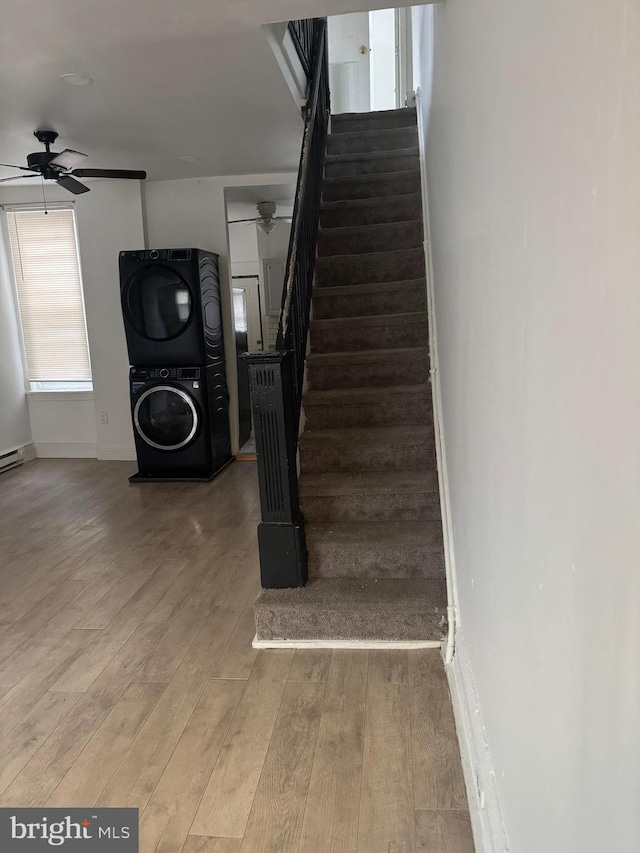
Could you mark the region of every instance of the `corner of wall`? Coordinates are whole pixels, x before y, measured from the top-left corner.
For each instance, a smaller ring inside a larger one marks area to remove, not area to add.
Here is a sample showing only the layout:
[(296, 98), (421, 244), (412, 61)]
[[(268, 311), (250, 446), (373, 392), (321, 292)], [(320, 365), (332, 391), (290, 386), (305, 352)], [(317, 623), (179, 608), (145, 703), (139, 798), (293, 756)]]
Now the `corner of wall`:
[(500, 801), (498, 787), (484, 727), (472, 669), (462, 630), (458, 629), (456, 635), (455, 654), (451, 663), (446, 667), (453, 707), (467, 793), (476, 853), (509, 853), (510, 849)]

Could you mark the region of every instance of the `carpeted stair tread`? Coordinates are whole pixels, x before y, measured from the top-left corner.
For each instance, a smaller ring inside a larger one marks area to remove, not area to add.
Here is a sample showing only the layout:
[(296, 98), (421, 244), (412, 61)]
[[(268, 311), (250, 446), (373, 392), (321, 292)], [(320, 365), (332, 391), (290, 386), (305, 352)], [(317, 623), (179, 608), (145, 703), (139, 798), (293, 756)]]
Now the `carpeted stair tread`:
[(331, 134), (346, 132), (351, 132), (379, 130), (394, 128), (417, 126), (417, 113), (415, 107), (360, 113), (345, 113), (332, 115), (331, 122)]
[(403, 326), (408, 323), (427, 323), (427, 316), (426, 312), (412, 312), (384, 315), (368, 315), (357, 317), (350, 317), (344, 318), (340, 317), (321, 319), (312, 321), (312, 326), (318, 329), (326, 328), (330, 325), (336, 325), (346, 329), (352, 328), (355, 326), (370, 326), (393, 325)]
[(437, 472), (433, 470), (426, 471), (376, 472), (309, 474), (300, 477), (300, 495), (305, 496), (363, 495), (402, 494), (414, 494), (431, 493), (438, 488)]
[(419, 523), (402, 521), (388, 522), (336, 522), (308, 524), (305, 529), (306, 541), (309, 554), (309, 573), (313, 577), (388, 578), (419, 577), (441, 577), (444, 566), (442, 525), (440, 521), (426, 521)]
[(379, 282), (351, 285), (316, 287), (313, 291), (315, 319), (329, 319), (341, 317), (371, 316), (386, 315), (397, 313), (413, 313), (417, 311), (424, 311), (426, 304), (426, 283), (424, 278), (390, 282)]
[(327, 640), (442, 641), (446, 635), (446, 584), (443, 579), (423, 578), (376, 580), (333, 578), (311, 579), (303, 589), (263, 589), (255, 605), (257, 638), (261, 640), (291, 640)]
[(404, 127), (383, 129), (377, 129), (361, 131), (347, 131), (330, 134), (327, 139), (327, 150), (330, 155), (345, 152), (353, 153), (384, 152), (393, 151), (399, 149), (411, 148), (418, 145), (417, 125), (409, 125)]
[(325, 158), (325, 163), (360, 162), (385, 161), (397, 157), (411, 156), (419, 157), (419, 151), (417, 143), (413, 146), (389, 151), (351, 152), (334, 154), (328, 153)]
[(352, 389), (370, 387), (380, 388), (404, 384), (423, 385), (428, 376), (430, 367), (428, 347), (406, 347), (398, 348), (342, 351), (323, 353), (312, 353), (307, 356), (309, 390), (322, 390), (344, 388)]
[(324, 201), (321, 207), (321, 229), (328, 229), (336, 227), (377, 224), (389, 222), (405, 221), (420, 218), (422, 214), (421, 195), (418, 191), (412, 193), (378, 198), (366, 198), (331, 201)]
[(301, 471), (305, 474), (330, 472), (337, 473), (382, 472), (408, 470), (421, 471), (436, 467), (434, 428), (430, 425), (388, 426), (375, 427), (367, 425), (355, 428), (340, 427), (305, 431), (300, 440)]
[(318, 257), (316, 265), (316, 286), (341, 286), (412, 279), (425, 277), (425, 263), (422, 245), (418, 247), (369, 253), (332, 255), (327, 257)]
[(424, 236), (421, 218), (403, 222), (351, 226), (328, 229), (321, 229), (318, 235), (318, 256), (323, 257), (350, 254), (366, 254), (422, 247)]
[(361, 153), (344, 153), (327, 155), (325, 161), (325, 178), (369, 175), (419, 169), (419, 151), (417, 146), (411, 148)]
[(421, 397), (428, 393), (430, 397), (431, 389), (429, 383), (423, 383), (416, 385), (402, 385), (373, 388), (368, 387), (356, 388), (342, 388), (315, 390), (310, 390), (305, 393), (303, 398), (306, 405), (326, 405), (331, 406), (342, 403), (361, 403), (373, 401), (397, 394)]
[(391, 196), (414, 194), (420, 191), (420, 170), (415, 168), (406, 170), (360, 176), (330, 177), (323, 180), (323, 202), (329, 202), (343, 200), (367, 198), (381, 198)]
[[(311, 353), (307, 358), (307, 364), (312, 365), (353, 365), (374, 363), (380, 361), (386, 361), (395, 357), (405, 357), (410, 356), (416, 358), (430, 353), (428, 347), (417, 347), (415, 348), (381, 349), (346, 351), (337, 351), (326, 353)], [(354, 393), (352, 388), (349, 393)]]
[(311, 351), (317, 353), (324, 352), (370, 350), (377, 346), (381, 351), (385, 349), (398, 349), (403, 347), (416, 348), (427, 339), (427, 318), (425, 312), (415, 312), (408, 314), (373, 315), (361, 317), (344, 317), (313, 320), (310, 326)]

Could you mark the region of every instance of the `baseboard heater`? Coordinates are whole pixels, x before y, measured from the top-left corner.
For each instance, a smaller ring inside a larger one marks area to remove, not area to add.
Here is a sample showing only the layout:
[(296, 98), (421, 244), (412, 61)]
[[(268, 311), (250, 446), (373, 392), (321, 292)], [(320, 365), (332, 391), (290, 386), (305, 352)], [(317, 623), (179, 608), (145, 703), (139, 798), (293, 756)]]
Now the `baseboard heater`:
[(24, 450), (21, 448), (4, 454), (0, 454), (0, 474), (8, 470), (24, 463)]

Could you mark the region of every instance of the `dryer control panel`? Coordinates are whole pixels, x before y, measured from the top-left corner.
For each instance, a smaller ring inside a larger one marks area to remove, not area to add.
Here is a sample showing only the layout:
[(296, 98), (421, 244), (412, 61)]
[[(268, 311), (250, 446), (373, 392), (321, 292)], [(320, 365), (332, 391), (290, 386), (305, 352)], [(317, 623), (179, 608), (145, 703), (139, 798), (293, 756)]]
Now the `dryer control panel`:
[(134, 367), (130, 368), (131, 379), (141, 381), (165, 379), (184, 380), (199, 380), (202, 372), (200, 367)]

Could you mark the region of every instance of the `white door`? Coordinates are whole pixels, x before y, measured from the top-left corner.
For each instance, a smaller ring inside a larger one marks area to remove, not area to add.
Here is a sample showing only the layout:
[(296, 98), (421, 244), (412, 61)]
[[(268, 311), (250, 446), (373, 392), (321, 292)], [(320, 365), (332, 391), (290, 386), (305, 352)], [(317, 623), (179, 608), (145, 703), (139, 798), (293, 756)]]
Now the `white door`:
[(328, 41), (329, 71), (332, 113), (337, 114), (347, 112), (366, 112), (370, 110), (370, 75), (369, 12), (361, 12), (335, 16), (329, 16), (328, 21)]
[(257, 276), (249, 277), (233, 277), (233, 295), (234, 317), (236, 331), (247, 331), (247, 351), (252, 352), (259, 352), (263, 350), (263, 340), (259, 290), (259, 280)]

